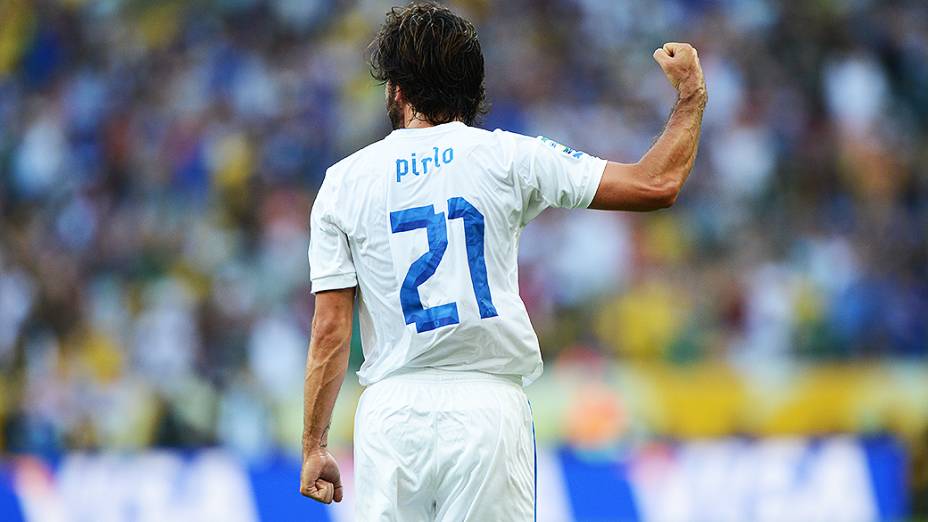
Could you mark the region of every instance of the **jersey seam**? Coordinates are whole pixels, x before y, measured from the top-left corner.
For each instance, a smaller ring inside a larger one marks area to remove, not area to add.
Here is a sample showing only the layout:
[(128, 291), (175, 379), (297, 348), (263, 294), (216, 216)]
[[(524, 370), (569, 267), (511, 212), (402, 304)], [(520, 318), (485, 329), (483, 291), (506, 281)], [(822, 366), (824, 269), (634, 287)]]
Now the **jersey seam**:
[[(543, 144), (536, 138), (533, 143), (534, 147), (531, 153), (530, 170), (530, 174), (533, 174), (535, 170), (538, 156), (538, 147), (543, 146)], [(537, 192), (542, 201), (546, 203), (548, 208), (557, 206), (549, 200), (537, 184), (529, 182), (529, 186)]]

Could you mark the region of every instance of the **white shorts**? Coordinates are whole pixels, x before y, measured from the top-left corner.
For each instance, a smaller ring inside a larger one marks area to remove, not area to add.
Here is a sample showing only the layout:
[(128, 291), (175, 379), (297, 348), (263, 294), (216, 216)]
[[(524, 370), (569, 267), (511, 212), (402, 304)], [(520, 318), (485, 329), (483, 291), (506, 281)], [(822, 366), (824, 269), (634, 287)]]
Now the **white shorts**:
[(532, 522), (535, 518), (536, 492), (535, 448), (531, 408), (520, 384), (507, 378), (478, 372), (459, 372), (428, 369), (390, 377), (368, 387), (361, 396), (355, 420), (354, 446), (356, 521), (440, 522)]

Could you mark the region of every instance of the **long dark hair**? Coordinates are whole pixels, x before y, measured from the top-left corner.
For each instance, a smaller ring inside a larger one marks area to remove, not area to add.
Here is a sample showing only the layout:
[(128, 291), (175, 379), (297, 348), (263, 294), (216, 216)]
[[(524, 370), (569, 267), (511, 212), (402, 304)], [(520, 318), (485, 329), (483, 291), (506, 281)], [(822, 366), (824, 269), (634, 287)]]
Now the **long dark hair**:
[(472, 24), (444, 7), (430, 2), (421, 4), (417, 2), (404, 7), (396, 7), (387, 13), (385, 22), (370, 46), (370, 59), (371, 73), (374, 78), (400, 88), (406, 101), (411, 105), (415, 112), (435, 125), (459, 119), (470, 126), (477, 116), (486, 113), (484, 79), (484, 60), (476, 30)]

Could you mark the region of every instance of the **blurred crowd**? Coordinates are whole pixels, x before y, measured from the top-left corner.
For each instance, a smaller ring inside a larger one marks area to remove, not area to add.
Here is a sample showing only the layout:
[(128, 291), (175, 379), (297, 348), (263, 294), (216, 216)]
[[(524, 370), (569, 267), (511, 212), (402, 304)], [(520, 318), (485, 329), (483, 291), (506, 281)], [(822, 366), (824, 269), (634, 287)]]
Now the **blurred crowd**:
[[(224, 443), (252, 456), (298, 443), (302, 380), (312, 309), (306, 255), (309, 208), (328, 165), (389, 132), (382, 91), (365, 66), (365, 49), (392, 2), (377, 0), (167, 0), (10, 0), (0, 3), (0, 451), (54, 453), (64, 448), (124, 448)], [(674, 209), (648, 215), (547, 211), (522, 236), (521, 287), (549, 366), (588, 360), (723, 364), (740, 369), (779, 360), (928, 362), (928, 7), (921, 1), (802, 2), (695, 0), (615, 2), (611, 0), (460, 0), (450, 5), (476, 22), (486, 57), (488, 95), (493, 107), (481, 126), (546, 136), (601, 157), (635, 162), (661, 130), (674, 96), (650, 54), (665, 41), (691, 41), (699, 50), (710, 93), (697, 165)], [(355, 344), (351, 365), (361, 361)]]

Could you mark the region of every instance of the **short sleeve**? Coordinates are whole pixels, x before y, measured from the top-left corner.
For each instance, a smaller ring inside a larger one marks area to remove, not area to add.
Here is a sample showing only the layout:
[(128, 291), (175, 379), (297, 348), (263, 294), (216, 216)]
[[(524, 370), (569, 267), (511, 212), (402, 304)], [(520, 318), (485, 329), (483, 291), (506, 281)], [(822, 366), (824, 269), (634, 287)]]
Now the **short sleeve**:
[(357, 278), (347, 236), (338, 225), (334, 211), (336, 207), (332, 181), (327, 175), (312, 207), (310, 222), (310, 238), (308, 255), (310, 267), (311, 288), (313, 293), (329, 290), (357, 287)]
[(527, 223), (547, 207), (566, 208), (587, 208), (591, 203), (597, 190), (607, 162), (544, 137), (530, 138), (525, 136), (515, 135), (516, 147), (514, 161), (514, 169), (521, 182), (523, 189), (523, 223)]

